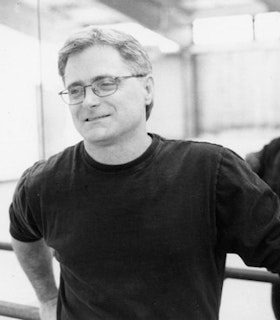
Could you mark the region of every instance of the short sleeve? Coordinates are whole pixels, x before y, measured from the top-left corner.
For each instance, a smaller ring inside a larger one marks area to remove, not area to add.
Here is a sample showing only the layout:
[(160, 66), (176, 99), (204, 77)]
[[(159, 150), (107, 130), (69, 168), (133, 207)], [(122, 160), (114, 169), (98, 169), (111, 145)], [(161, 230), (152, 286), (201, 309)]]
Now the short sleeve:
[(220, 165), (217, 179), (216, 198), (216, 207), (217, 221), (219, 244), (229, 253), (235, 253), (239, 255), (247, 265), (259, 267), (265, 267), (271, 271), (280, 273), (280, 221), (279, 200), (275, 193), (273, 193), (269, 186), (265, 183), (254, 173), (251, 170), (244, 160), (229, 150), (225, 149)]
[(25, 242), (29, 242), (36, 241), (42, 238), (42, 236), (37, 224), (36, 223), (34, 217), (34, 213), (30, 208), (28, 192), (27, 183), (31, 171), (31, 168), (24, 172), (22, 176), (19, 180), (15, 190), (12, 202), (9, 209), (10, 221), (10, 233), (12, 237), (20, 241)]

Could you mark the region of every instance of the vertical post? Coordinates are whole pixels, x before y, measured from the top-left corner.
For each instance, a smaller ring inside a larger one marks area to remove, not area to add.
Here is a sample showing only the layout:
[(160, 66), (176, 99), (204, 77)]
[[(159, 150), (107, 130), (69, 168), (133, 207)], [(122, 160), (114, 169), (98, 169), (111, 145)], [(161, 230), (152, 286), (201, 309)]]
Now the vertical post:
[(185, 107), (184, 109), (185, 127), (185, 137), (190, 137), (195, 136), (199, 134), (201, 129), (200, 126), (200, 118), (198, 102), (197, 83), (197, 74), (196, 57), (192, 51), (190, 46), (183, 51), (181, 55), (181, 63), (183, 91), (183, 99)]
[(41, 28), (41, 15), (40, 0), (37, 0), (37, 35), (38, 39), (39, 57), (39, 75), (38, 98), (38, 104), (39, 104), (37, 109), (38, 129), (39, 137), (38, 141), (39, 147), (39, 158), (41, 159), (45, 159), (46, 155), (45, 146), (45, 138), (44, 117), (44, 109), (43, 88), (43, 78), (42, 74), (43, 70), (42, 65), (42, 49)]
[(256, 36), (255, 23), (255, 15), (252, 15), (252, 28), (253, 38), (253, 42), (257, 41), (256, 40)]

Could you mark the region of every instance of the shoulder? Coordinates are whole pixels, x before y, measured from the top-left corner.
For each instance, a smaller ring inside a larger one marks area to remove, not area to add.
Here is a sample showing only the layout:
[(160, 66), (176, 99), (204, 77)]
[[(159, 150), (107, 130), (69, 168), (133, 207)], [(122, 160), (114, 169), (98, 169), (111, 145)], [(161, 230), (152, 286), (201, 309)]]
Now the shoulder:
[(19, 181), (19, 184), (24, 184), (27, 189), (31, 187), (53, 179), (58, 175), (67, 174), (73, 165), (74, 161), (73, 161), (81, 151), (81, 143), (76, 144), (76, 145), (69, 147), (45, 160), (41, 160), (35, 163), (29, 168), (25, 171)]
[(177, 166), (183, 168), (189, 172), (196, 173), (207, 173), (217, 174), (221, 166), (225, 162), (230, 163), (243, 162), (243, 159), (233, 151), (224, 146), (208, 142), (189, 140), (167, 139), (159, 137), (159, 145), (158, 160), (161, 160), (168, 165)]
[(162, 148), (160, 148), (166, 152), (172, 152), (186, 156), (190, 156), (196, 158), (204, 159), (208, 157), (221, 158), (224, 152), (227, 152), (228, 149), (220, 145), (208, 142), (191, 140), (173, 139), (167, 139), (159, 137)]

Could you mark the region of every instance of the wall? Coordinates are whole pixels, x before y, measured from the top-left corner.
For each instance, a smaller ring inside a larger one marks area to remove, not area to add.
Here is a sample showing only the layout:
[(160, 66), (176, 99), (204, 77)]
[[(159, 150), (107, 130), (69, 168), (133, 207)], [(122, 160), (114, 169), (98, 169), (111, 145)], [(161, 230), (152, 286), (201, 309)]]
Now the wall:
[(208, 48), (204, 51), (193, 51), (196, 73), (196, 106), (199, 117), (198, 121), (199, 125), (199, 132), (219, 131), (231, 128), (258, 127), (280, 126), (280, 105), (279, 92), (280, 70), (280, 44), (271, 45), (265, 44), (260, 45), (252, 44), (252, 45), (219, 50)]
[(148, 130), (157, 133), (170, 138), (180, 138), (184, 137), (185, 131), (184, 106), (182, 90), (183, 90), (183, 82), (181, 64), (181, 59), (179, 55), (172, 55), (168, 56), (163, 56), (153, 61), (153, 71), (155, 82), (155, 94), (154, 107), (152, 111), (150, 119), (148, 121)]

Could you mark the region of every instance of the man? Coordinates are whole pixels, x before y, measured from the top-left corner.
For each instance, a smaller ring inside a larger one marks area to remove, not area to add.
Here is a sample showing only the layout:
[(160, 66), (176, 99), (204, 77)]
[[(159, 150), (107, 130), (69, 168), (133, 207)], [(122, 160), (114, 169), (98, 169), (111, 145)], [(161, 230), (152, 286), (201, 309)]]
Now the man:
[[(10, 208), (11, 228), (14, 249), (22, 266), (34, 287), (40, 302), (42, 319), (83, 320), (103, 319), (107, 320), (126, 319), (172, 320), (193, 319), (217, 320), (224, 275), (226, 252), (238, 253), (248, 265), (265, 267), (274, 272), (280, 272), (280, 228), (278, 199), (264, 182), (251, 171), (242, 159), (226, 148), (206, 143), (169, 140), (146, 132), (146, 120), (149, 116), (153, 102), (154, 87), (149, 58), (138, 42), (130, 36), (111, 30), (104, 31), (88, 28), (69, 38), (59, 54), (59, 71), (66, 89), (60, 93), (69, 106), (75, 127), (82, 136), (83, 141), (46, 161), (38, 162), (24, 173), (19, 182)], [(52, 277), (50, 247), (61, 266), (61, 273), (58, 293)]]
[[(276, 138), (271, 141), (260, 150), (261, 151), (249, 153), (246, 157), (247, 161), (251, 167), (272, 189), (279, 197), (280, 195), (280, 138)], [(276, 319), (280, 319), (280, 285), (273, 285), (272, 290), (272, 304), (274, 312)]]

